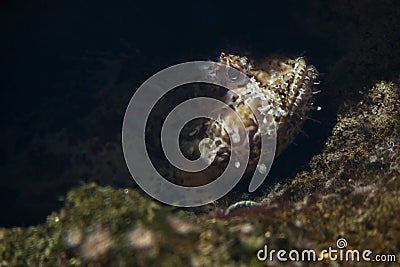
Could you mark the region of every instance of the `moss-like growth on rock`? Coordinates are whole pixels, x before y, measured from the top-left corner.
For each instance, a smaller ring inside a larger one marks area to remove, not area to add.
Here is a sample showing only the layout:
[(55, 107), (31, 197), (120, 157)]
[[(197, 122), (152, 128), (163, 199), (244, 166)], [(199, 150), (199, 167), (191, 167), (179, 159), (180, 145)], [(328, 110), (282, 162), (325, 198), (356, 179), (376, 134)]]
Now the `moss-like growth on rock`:
[[(258, 250), (267, 244), (269, 249), (313, 249), (318, 252), (329, 247), (336, 248), (336, 240), (341, 236), (348, 241), (348, 249), (371, 249), (374, 254), (393, 254), (400, 260), (400, 227), (398, 222), (400, 211), (400, 93), (398, 85), (381, 81), (371, 88), (356, 106), (348, 106), (348, 112), (338, 115), (338, 121), (322, 152), (310, 161), (311, 171), (299, 173), (293, 180), (275, 187), (273, 191), (259, 200), (261, 204), (248, 208), (237, 208), (227, 215), (218, 206), (213, 214), (196, 215), (191, 212), (159, 204), (135, 189), (118, 189), (88, 184), (72, 190), (67, 195), (64, 207), (60, 211), (49, 216), (45, 224), (24, 228), (0, 229), (0, 261), (3, 266), (242, 266), (263, 266), (256, 256)], [(333, 267), (341, 262), (324, 261), (312, 263), (323, 267), (330, 263)]]

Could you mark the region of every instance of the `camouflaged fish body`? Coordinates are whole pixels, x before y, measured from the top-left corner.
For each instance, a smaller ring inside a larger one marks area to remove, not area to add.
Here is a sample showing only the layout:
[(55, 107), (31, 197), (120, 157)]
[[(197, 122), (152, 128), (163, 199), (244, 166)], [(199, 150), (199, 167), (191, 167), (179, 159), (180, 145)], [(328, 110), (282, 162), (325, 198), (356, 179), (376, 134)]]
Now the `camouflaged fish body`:
[[(269, 135), (272, 130), (276, 129), (277, 143), (275, 157), (279, 156), (286, 147), (292, 142), (301, 129), (303, 123), (308, 117), (308, 113), (313, 107), (313, 86), (317, 84), (318, 72), (314, 66), (306, 64), (306, 60), (302, 57), (291, 59), (274, 58), (265, 61), (257, 68), (245, 57), (222, 53), (219, 62), (225, 65), (233, 67), (243, 72), (250, 78), (250, 82), (235, 90), (236, 94), (229, 91), (220, 99), (232, 108), (242, 121), (249, 135), (250, 148), (249, 169), (257, 168), (261, 173), (263, 165), (257, 165), (261, 147), (261, 135)], [(177, 170), (170, 179), (179, 184), (193, 186), (207, 183), (213, 180), (227, 165), (231, 153), (229, 137), (222, 124), (213, 120), (209, 120), (193, 126), (183, 137), (182, 143), (184, 144), (183, 153), (189, 156), (195, 154), (199, 157), (199, 149), (204, 160), (211, 164), (206, 171), (199, 174), (190, 174)], [(258, 109), (263, 120), (257, 121), (248, 104), (249, 100), (261, 103)], [(227, 115), (221, 119), (224, 124), (234, 128), (231, 116)], [(231, 136), (234, 143), (236, 136)]]

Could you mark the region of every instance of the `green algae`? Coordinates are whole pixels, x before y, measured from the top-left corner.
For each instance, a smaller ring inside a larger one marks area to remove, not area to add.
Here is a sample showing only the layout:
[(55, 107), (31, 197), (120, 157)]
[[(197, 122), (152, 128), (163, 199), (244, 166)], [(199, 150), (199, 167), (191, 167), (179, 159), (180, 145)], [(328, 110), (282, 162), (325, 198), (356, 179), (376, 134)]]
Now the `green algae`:
[[(317, 251), (336, 246), (336, 240), (341, 236), (348, 241), (348, 248), (363, 250), (370, 249), (379, 254), (394, 254), (400, 260), (400, 178), (400, 91), (397, 84), (389, 82), (379, 82), (363, 95), (357, 105), (348, 105), (345, 112), (338, 115), (338, 120), (322, 152), (310, 161), (311, 171), (299, 173), (294, 179), (282, 184), (277, 184), (273, 190), (258, 200), (265, 205), (238, 209), (225, 217), (217, 203), (215, 214), (201, 213), (197, 215), (190, 210), (178, 209), (158, 203), (136, 189), (117, 189), (109, 186), (103, 187), (93, 184), (86, 184), (71, 190), (66, 197), (64, 207), (58, 212), (53, 212), (44, 224), (23, 228), (0, 229), (0, 261), (3, 266), (161, 266), (243, 266), (264, 266), (263, 262), (257, 261), (256, 252), (266, 244), (273, 249), (313, 249)], [(321, 266), (342, 264), (326, 260), (312, 264)]]

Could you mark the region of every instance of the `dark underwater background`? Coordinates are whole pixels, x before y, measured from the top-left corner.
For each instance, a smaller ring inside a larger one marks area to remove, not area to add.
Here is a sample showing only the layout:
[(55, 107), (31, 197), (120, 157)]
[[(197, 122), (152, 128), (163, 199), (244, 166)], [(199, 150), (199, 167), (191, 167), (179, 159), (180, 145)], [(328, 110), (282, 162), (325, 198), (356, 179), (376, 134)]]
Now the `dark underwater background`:
[(216, 60), (222, 51), (257, 58), (267, 57), (272, 54), (282, 54), (292, 57), (305, 56), (310, 64), (315, 65), (321, 74), (320, 94), (315, 102), (323, 111), (310, 113), (311, 119), (304, 124), (303, 133), (275, 162), (269, 176), (269, 183), (293, 178), (298, 171), (307, 170), (310, 158), (320, 152), (336, 120), (336, 115), (345, 101), (356, 102), (363, 90), (378, 80), (398, 77), (400, 62), (400, 3), (396, 1), (268, 1), (261, 3), (246, 1), (239, 2), (191, 1), (178, 3), (142, 1), (16, 1), (0, 2), (0, 74), (0, 142), (0, 226), (26, 226), (44, 222), (47, 215), (62, 206), (64, 196), (69, 189), (82, 183), (94, 181), (101, 185), (136, 187), (125, 165), (121, 150), (120, 137), (124, 111), (135, 89), (151, 75), (168, 66), (191, 60)]

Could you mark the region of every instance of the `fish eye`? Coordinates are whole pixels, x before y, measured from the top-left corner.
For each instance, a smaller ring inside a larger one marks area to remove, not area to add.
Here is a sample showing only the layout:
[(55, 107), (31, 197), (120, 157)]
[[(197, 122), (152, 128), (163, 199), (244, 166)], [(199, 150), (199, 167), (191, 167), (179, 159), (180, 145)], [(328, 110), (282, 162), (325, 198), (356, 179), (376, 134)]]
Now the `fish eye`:
[(240, 71), (235, 68), (231, 67), (230, 67), (227, 74), (228, 74), (229, 79), (233, 80), (237, 80), (238, 79), (240, 75)]

